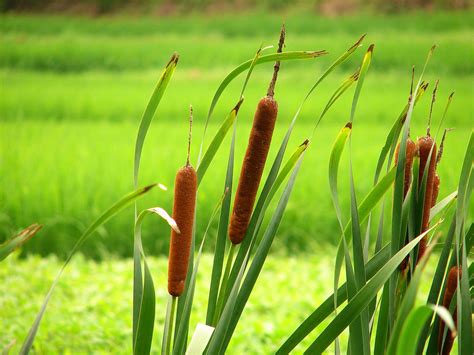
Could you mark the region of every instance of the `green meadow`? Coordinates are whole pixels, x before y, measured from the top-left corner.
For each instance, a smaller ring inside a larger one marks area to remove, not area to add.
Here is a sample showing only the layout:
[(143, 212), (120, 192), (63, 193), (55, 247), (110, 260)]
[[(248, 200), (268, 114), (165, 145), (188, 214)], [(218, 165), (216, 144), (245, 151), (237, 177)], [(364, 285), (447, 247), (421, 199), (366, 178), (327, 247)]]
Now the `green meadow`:
[[(24, 248), (25, 252), (64, 256), (87, 225), (101, 212), (133, 188), (133, 147), (140, 118), (163, 67), (175, 50), (180, 54), (178, 68), (153, 121), (143, 152), (140, 185), (159, 181), (168, 187), (168, 192), (155, 191), (141, 201), (140, 208), (160, 206), (171, 212), (174, 174), (185, 162), (189, 103), (195, 108), (191, 161), (196, 164), (207, 112), (214, 92), (227, 73), (243, 61), (252, 58), (260, 45), (275, 45), (281, 21), (285, 21), (288, 31), (286, 50), (327, 50), (330, 54), (320, 58), (283, 63), (275, 94), (279, 104), (279, 116), (269, 159), (273, 159), (286, 129), (306, 93), (325, 68), (357, 40), (361, 34), (368, 33), (364, 44), (376, 43), (373, 62), (365, 83), (353, 128), (353, 157), (358, 199), (362, 199), (371, 187), (377, 157), (390, 127), (408, 100), (412, 63), (419, 75), (429, 47), (439, 45), (425, 75), (431, 86), (417, 108), (413, 120), (412, 137), (422, 136), (426, 130), (431, 90), (436, 79), (440, 80), (432, 127), (436, 133), (448, 95), (455, 90), (455, 96), (443, 126), (456, 128), (447, 137), (443, 159), (438, 168), (442, 181), (441, 198), (454, 190), (473, 120), (474, 71), (472, 11), (462, 13), (417, 13), (388, 16), (362, 14), (339, 18), (322, 18), (294, 11), (281, 16), (256, 13), (216, 16), (189, 15), (185, 17), (147, 18), (117, 16), (98, 18), (51, 16), (2, 15), (0, 23), (0, 170), (0, 241), (33, 222), (44, 224), (43, 231)], [(341, 82), (355, 71), (364, 52), (362, 47), (354, 57), (326, 79), (304, 106), (288, 149), (288, 154), (307, 138), (311, 138), (311, 144), (272, 251), (284, 254), (299, 252), (317, 253), (322, 244), (335, 244), (337, 225), (328, 187), (328, 156), (339, 129), (348, 121), (353, 90), (349, 90), (333, 107), (312, 136), (314, 125), (327, 101)], [(103, 227), (81, 250), (85, 255), (99, 259), (109, 255), (131, 256), (133, 211), (129, 209)], [(238, 119), (235, 175), (239, 172), (257, 100), (265, 94), (272, 70), (272, 63), (256, 66), (250, 81)], [(229, 143), (226, 139), (198, 191), (197, 238), (202, 235), (212, 211), (223, 191)], [(244, 78), (242, 74), (227, 89), (213, 114), (204, 143), (205, 149), (225, 116), (236, 103)], [(159, 220), (146, 222), (143, 239), (149, 253), (167, 253), (169, 229)], [(348, 165), (343, 162), (341, 168), (342, 207), (348, 217)]]

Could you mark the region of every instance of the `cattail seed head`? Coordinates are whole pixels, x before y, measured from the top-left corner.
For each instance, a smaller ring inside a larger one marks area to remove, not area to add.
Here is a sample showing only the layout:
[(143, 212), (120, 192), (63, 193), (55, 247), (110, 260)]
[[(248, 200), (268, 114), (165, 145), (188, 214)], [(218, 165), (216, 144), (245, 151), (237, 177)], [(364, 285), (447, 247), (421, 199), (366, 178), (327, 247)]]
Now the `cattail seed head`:
[[(404, 197), (405, 197), (409, 189), (411, 182), (412, 170), (413, 160), (417, 149), (415, 144), (412, 139), (408, 138), (406, 145), (406, 153), (404, 173)], [(398, 163), (400, 144), (398, 144), (395, 153), (395, 165)]]
[(433, 188), (432, 199), (431, 203), (432, 207), (436, 204), (439, 193), (440, 185), (440, 178), (437, 172), (434, 177)]
[(453, 266), (450, 270), (447, 277), (446, 288), (443, 299), (443, 306), (447, 308), (449, 308), (453, 296), (457, 288), (458, 278), (462, 277), (462, 271), (461, 267), (457, 266)]
[(174, 229), (171, 232), (168, 272), (168, 291), (170, 295), (177, 297), (183, 294), (188, 267), (194, 220), (197, 185), (197, 175), (195, 169), (189, 165), (178, 170), (175, 180), (174, 200), (173, 209), (173, 217), (181, 233), (177, 233)]
[[(429, 227), (429, 217), (432, 204), (434, 181), (436, 166), (437, 148), (434, 140), (431, 136), (427, 135), (418, 139), (417, 144), (418, 152), (420, 157), (419, 186), (421, 186), (426, 168), (427, 172), (426, 186), (424, 198), (422, 222), (421, 232), (425, 232)], [(419, 242), (418, 257), (418, 262), (424, 254), (427, 242), (425, 237)]]
[[(449, 310), (453, 297), (458, 285), (458, 278), (461, 278), (462, 274), (462, 268), (458, 266), (453, 266), (449, 271), (446, 282), (446, 286), (445, 291), (443, 298), (443, 306)], [(449, 331), (443, 344), (444, 333), (445, 329), (445, 325), (444, 321), (440, 321), (440, 325), (438, 339), (438, 352), (444, 355), (448, 355), (451, 351), (456, 334), (451, 331)], [(457, 325), (457, 307), (452, 314), (455, 325)]]
[(242, 167), (232, 212), (229, 225), (229, 238), (233, 244), (240, 244), (245, 236), (250, 219), (269, 149), (277, 116), (278, 106), (273, 97), (267, 96), (259, 101), (255, 115), (247, 149)]

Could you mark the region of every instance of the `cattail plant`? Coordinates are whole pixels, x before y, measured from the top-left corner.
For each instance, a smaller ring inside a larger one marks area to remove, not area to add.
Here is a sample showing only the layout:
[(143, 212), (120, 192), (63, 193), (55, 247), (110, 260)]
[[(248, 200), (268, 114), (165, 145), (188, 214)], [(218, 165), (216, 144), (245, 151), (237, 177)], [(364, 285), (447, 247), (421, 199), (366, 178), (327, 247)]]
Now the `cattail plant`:
[[(280, 61), (277, 61), (274, 66), (273, 76), (269, 85), (266, 96), (259, 101), (255, 114), (247, 148), (241, 171), (233, 208), (229, 225), (229, 238), (234, 245), (241, 244), (247, 230), (262, 175), (270, 146), (278, 112), (278, 105), (274, 97), (274, 91), (277, 78), (280, 67)], [(285, 37), (285, 28), (283, 24), (281, 31), (278, 48), (278, 53), (282, 53)]]
[[(458, 279), (460, 279), (462, 274), (462, 268), (458, 266), (453, 266), (449, 271), (447, 278), (446, 286), (443, 298), (443, 306), (449, 310), (452, 300), (457, 288), (458, 284)], [(448, 331), (446, 337), (444, 336), (445, 328), (445, 324), (442, 320), (439, 327), (438, 346), (438, 352), (443, 355), (448, 355), (451, 351), (456, 334), (452, 331)], [(457, 316), (457, 308), (455, 308), (452, 314), (455, 325), (456, 324)]]
[(179, 229), (179, 232), (172, 229), (171, 234), (168, 267), (168, 293), (174, 297), (179, 297), (184, 291), (189, 259), (192, 237), (195, 210), (197, 186), (197, 175), (195, 170), (190, 164), (189, 160), (191, 140), (192, 116), (192, 107), (190, 107), (190, 122), (187, 157), (186, 165), (178, 170), (175, 180), (174, 195), (173, 211), (172, 215)]

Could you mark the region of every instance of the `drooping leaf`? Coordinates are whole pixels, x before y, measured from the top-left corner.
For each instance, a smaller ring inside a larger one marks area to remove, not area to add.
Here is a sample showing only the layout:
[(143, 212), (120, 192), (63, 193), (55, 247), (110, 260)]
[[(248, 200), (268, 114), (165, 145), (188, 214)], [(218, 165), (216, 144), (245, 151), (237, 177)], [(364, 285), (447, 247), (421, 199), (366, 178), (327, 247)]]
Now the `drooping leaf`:
[(31, 349), (33, 342), (50, 299), (65, 269), (75, 254), (86, 240), (92, 235), (95, 230), (137, 199), (151, 190), (157, 184), (153, 184), (139, 189), (126, 195), (97, 218), (84, 232), (79, 238), (59, 271), (50, 288), (45, 298), (32, 326), (29, 331), (27, 336), (20, 351), (21, 354), (27, 354)]
[(33, 224), (28, 227), (24, 229), (10, 239), (0, 245), (0, 261), (4, 260), (5, 258), (15, 250), (20, 247), (35, 235), (43, 226), (38, 224)]

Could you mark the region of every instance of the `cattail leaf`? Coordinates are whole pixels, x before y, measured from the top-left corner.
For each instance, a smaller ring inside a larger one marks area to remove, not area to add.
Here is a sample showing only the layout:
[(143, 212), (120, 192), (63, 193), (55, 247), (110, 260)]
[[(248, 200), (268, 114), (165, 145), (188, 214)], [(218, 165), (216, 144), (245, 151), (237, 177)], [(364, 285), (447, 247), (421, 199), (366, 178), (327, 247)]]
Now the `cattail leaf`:
[[(365, 266), (365, 260), (367, 259), (364, 255), (363, 245), (359, 219), (358, 207), (354, 183), (352, 160), (352, 137), (349, 135), (349, 146), (350, 156), (349, 161), (351, 208), (351, 223), (354, 266), (355, 286), (357, 291), (366, 284)], [(362, 354), (370, 354), (369, 319), (368, 308), (361, 312), (360, 319), (351, 324), (352, 329), (350, 336), (351, 348), (354, 352)], [(364, 80), (370, 66), (373, 52), (374, 45), (370, 45), (363, 59), (353, 99), (350, 119), (350, 123), (353, 122), (358, 101)], [(335, 293), (337, 288), (335, 287)]]
[[(456, 217), (454, 216), (445, 242), (433, 280), (429, 295), (428, 296), (427, 304), (433, 304), (442, 305), (442, 292), (446, 289), (447, 283), (447, 277), (450, 269), (454, 266), (458, 264), (457, 252), (453, 251), (448, 263), (447, 260), (451, 251), (455, 234)], [(430, 339), (427, 348), (427, 353), (431, 353), (436, 352), (438, 347), (439, 325), (439, 319), (435, 317), (431, 331)], [(474, 224), (471, 225), (465, 237), (466, 251), (469, 255), (474, 244)], [(424, 344), (426, 340), (426, 336), (430, 331), (428, 323), (425, 330), (424, 337), (420, 339), (419, 349), (423, 350)]]
[(137, 135), (135, 146), (134, 163), (134, 186), (137, 187), (138, 183), (138, 178), (140, 163), (142, 149), (148, 130), (157, 108), (164, 94), (174, 72), (178, 62), (179, 56), (175, 52), (164, 69), (156, 86), (149, 101), (142, 117)]
[(143, 289), (137, 326), (136, 336), (134, 346), (134, 354), (148, 354), (150, 353), (153, 334), (155, 315), (155, 295), (154, 284), (148, 264), (145, 259), (143, 259), (144, 269)]
[(240, 268), (244, 263), (245, 258), (248, 252), (251, 251), (256, 242), (256, 238), (268, 207), (273, 198), (287, 176), (293, 170), (301, 156), (308, 146), (309, 141), (305, 140), (295, 151), (282, 168), (280, 172), (278, 172), (281, 165), (281, 160), (286, 149), (282, 149), (283, 143), (272, 167), (269, 175), (265, 183), (253, 213), (244, 239), (240, 246), (231, 271), (229, 277), (227, 290), (224, 296), (224, 302), (226, 301), (237, 278)]
[(473, 353), (472, 326), (472, 309), (469, 286), (469, 281), (467, 259), (466, 243), (464, 231), (464, 225), (468, 213), (470, 198), (472, 192), (474, 177), (473, 171), (474, 153), (474, 132), (471, 132), (469, 143), (465, 154), (458, 187), (458, 196), (456, 212), (456, 229), (455, 233), (456, 239), (456, 253), (458, 260), (457, 264), (461, 266), (463, 271), (460, 280), (457, 295), (458, 309), (457, 309), (459, 336), (459, 353), (463, 355)]
[(456, 200), (457, 196), (457, 191), (454, 191), (449, 195), (432, 207), (430, 211), (430, 221), (432, 220), (442, 211), (449, 205), (454, 201)]
[(20, 351), (21, 354), (27, 354), (31, 349), (33, 342), (50, 299), (65, 269), (75, 254), (85, 241), (101, 226), (111, 218), (120, 212), (138, 198), (150, 191), (150, 190), (157, 185), (153, 184), (139, 189), (126, 195), (108, 209), (93, 222), (83, 233), (79, 238), (69, 254), (53, 282), (47, 294), (31, 328), (30, 329), (26, 338)]
[[(228, 194), (228, 190), (226, 190), (217, 204), (209, 220), (200, 245), (190, 279), (190, 280), (187, 286), (188, 290), (185, 297), (185, 301), (181, 316), (181, 321), (177, 330), (174, 345), (173, 354), (180, 354), (184, 353), (189, 322), (194, 295), (197, 275), (200, 260), (205, 242), (210, 228), (225, 199)], [(190, 344), (186, 354), (192, 349), (192, 344)], [(200, 342), (194, 346), (197, 346), (203, 342)]]
[(396, 341), (397, 343), (397, 349), (395, 354), (400, 355), (418, 354), (417, 349), (419, 338), (423, 330), (424, 326), (434, 312), (447, 323), (450, 328), (454, 330), (454, 323), (449, 311), (442, 307), (438, 307), (430, 305), (423, 305), (411, 310), (403, 324), (400, 335)]
[[(448, 232), (444, 241), (443, 248), (439, 257), (427, 299), (427, 304), (439, 304), (443, 280), (446, 274), (446, 268), (451, 250), (454, 237), (455, 227), (455, 218), (453, 218)], [(422, 353), (428, 336), (430, 331), (430, 323), (426, 323), (423, 330), (420, 334), (418, 348), (420, 353)], [(432, 336), (436, 338), (436, 347), (437, 345), (437, 339), (439, 327), (439, 323), (435, 319), (432, 329)]]
[[(341, 130), (338, 135), (331, 151), (329, 162), (329, 182), (333, 204), (342, 234), (344, 230), (342, 216), (340, 208), (337, 188), (338, 184), (338, 171), (340, 159), (344, 148), (352, 129), (352, 123), (348, 122)], [(338, 290), (337, 280), (334, 284), (334, 309), (337, 310), (337, 288)], [(348, 281), (352, 281), (350, 272), (348, 275), (349, 270), (346, 269), (346, 278)], [(346, 244), (344, 244), (344, 255), (348, 255)], [(346, 263), (350, 261), (347, 259)], [(353, 297), (353, 294), (349, 295)], [(336, 343), (337, 345), (337, 338)]]
[[(327, 54), (327, 52), (323, 50), (319, 51), (293, 51), (277, 53), (259, 56), (255, 64), (256, 65), (265, 63), (270, 62), (292, 60), (309, 59), (313, 59)], [(243, 72), (251, 67), (253, 59), (251, 59), (241, 64), (230, 72), (223, 80), (216, 91), (211, 102), (207, 117), (206, 126), (209, 120), (220, 97), (227, 86), (239, 75)]]
[[(340, 305), (347, 300), (347, 294), (346, 283), (343, 283), (338, 289), (335, 296), (332, 294), (308, 317), (304, 320), (285, 342), (277, 351), (278, 355), (288, 354), (309, 334), (323, 321), (329, 317), (334, 310), (335, 304)], [(366, 269), (366, 274), (368, 279), (372, 278), (379, 269), (389, 260), (390, 254), (390, 248), (388, 244), (384, 247), (369, 260), (365, 267)], [(335, 297), (337, 298), (336, 302), (334, 301)]]
[[(219, 322), (216, 327), (216, 334), (211, 340), (209, 347), (209, 354), (220, 353), (224, 353), (229, 343), (236, 326), (259, 275), (267, 256), (272, 243), (277, 231), (285, 210), (300, 167), (305, 154), (302, 154), (291, 175), (281, 196), (280, 200), (258, 247), (255, 255), (244, 279), (237, 295), (234, 300), (229, 299)], [(240, 268), (239, 274), (242, 275), (245, 268), (245, 263)], [(231, 295), (238, 287), (237, 283), (233, 285)]]
[(0, 245), (0, 261), (4, 260), (5, 258), (15, 250), (20, 247), (35, 235), (42, 227), (42, 225), (37, 224), (33, 224), (21, 231), (10, 239)]
[(213, 333), (215, 328), (200, 323), (196, 325), (196, 329), (192, 337), (189, 345), (186, 351), (186, 355), (192, 355), (203, 354), (211, 337)]
[(343, 95), (345, 91), (351, 87), (353, 83), (357, 81), (359, 77), (359, 73), (360, 71), (358, 68), (358, 70), (342, 82), (341, 84), (335, 91), (328, 101), (325, 107), (321, 113), (317, 122), (318, 125), (319, 123), (328, 111), (337, 100)]
[(226, 118), (213, 138), (208, 148), (199, 164), (197, 168), (198, 181), (198, 185), (199, 185), (215, 155), (225, 137), (229, 130), (233, 125), (238, 114), (239, 109), (243, 101), (243, 98), (241, 98), (235, 107), (231, 111)]
[(340, 159), (344, 148), (352, 129), (352, 123), (348, 122), (340, 131), (334, 143), (330, 154), (329, 163), (329, 182), (333, 203), (336, 213), (336, 214), (342, 233), (344, 232), (344, 229), (340, 207), (337, 189), (338, 183), (338, 171)]
[[(134, 278), (134, 286), (134, 290), (138, 289), (142, 290), (139, 295), (134, 293), (133, 312), (136, 318), (136, 327), (133, 339), (133, 348), (134, 354), (145, 354), (150, 353), (153, 334), (155, 311), (155, 293), (153, 280), (144, 252), (141, 237), (141, 229), (142, 223), (146, 216), (156, 214), (166, 221), (172, 229), (178, 229), (177, 225), (173, 218), (163, 209), (159, 207), (155, 207), (143, 211), (139, 214), (135, 222), (134, 233), (134, 252), (139, 254), (134, 256), (134, 263), (138, 262), (137, 268), (140, 270), (140, 277)], [(142, 261), (143, 263), (144, 278), (142, 280)], [(135, 283), (140, 282), (139, 289)]]
[(374, 44), (371, 44), (365, 54), (362, 62), (358, 77), (357, 84), (354, 95), (352, 103), (350, 118), (350, 122), (353, 122), (358, 101), (364, 80), (371, 63), (372, 58), (373, 54)]
[[(175, 71), (179, 58), (178, 54), (174, 53), (165, 67), (151, 96), (141, 119), (135, 143), (134, 160), (134, 183), (135, 189), (138, 185), (138, 181), (141, 157), (142, 150), (147, 133), (158, 106)], [(141, 263), (140, 250), (137, 249), (138, 245), (134, 243), (134, 249), (133, 253), (134, 257), (133, 306), (133, 333), (132, 340), (133, 348), (135, 348), (135, 343), (137, 336), (138, 321), (140, 305), (143, 295), (143, 277), (141, 267)], [(135, 222), (138, 217), (137, 210), (137, 206), (135, 203)], [(159, 187), (163, 189), (164, 185)]]
[[(359, 219), (361, 223), (365, 221), (369, 214), (382, 198), (392, 185), (395, 178), (396, 169), (392, 168), (371, 190), (360, 204), (358, 209), (359, 215)], [(342, 236), (338, 246), (336, 257), (334, 283), (337, 286), (341, 270), (344, 256), (343, 242)], [(352, 237), (351, 230), (351, 220), (349, 220), (344, 229), (343, 235), (349, 245)]]
[(397, 311), (397, 318), (391, 333), (389, 344), (387, 350), (387, 355), (393, 355), (397, 354), (397, 347), (400, 340), (400, 334), (407, 318), (414, 306), (419, 288), (422, 275), (425, 269), (435, 243), (433, 243), (426, 251), (426, 252), (421, 259), (416, 268), (414, 274), (406, 291), (401, 304)]
[(402, 261), (419, 242), (424, 237), (442, 222), (440, 222), (426, 231), (410, 242), (386, 262), (384, 266), (367, 282), (365, 286), (361, 288), (353, 299), (345, 306), (310, 346), (305, 353), (307, 354), (322, 353), (334, 340), (368, 305), (378, 292), (383, 285), (389, 278), (397, 268)]

